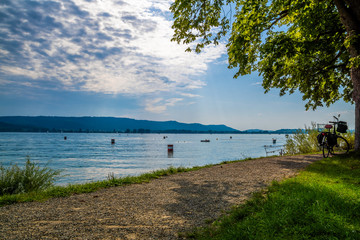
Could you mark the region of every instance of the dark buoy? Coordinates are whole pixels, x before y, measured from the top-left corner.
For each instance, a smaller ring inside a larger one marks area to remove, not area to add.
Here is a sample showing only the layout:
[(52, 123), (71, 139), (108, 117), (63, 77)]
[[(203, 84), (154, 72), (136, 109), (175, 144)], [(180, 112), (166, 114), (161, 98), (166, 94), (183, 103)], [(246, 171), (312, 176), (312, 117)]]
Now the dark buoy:
[(111, 139), (111, 144), (115, 144), (115, 139)]
[(64, 140), (67, 140), (67, 136), (64, 136)]
[(272, 140), (274, 145), (275, 143), (276, 145), (276, 139), (274, 137)]

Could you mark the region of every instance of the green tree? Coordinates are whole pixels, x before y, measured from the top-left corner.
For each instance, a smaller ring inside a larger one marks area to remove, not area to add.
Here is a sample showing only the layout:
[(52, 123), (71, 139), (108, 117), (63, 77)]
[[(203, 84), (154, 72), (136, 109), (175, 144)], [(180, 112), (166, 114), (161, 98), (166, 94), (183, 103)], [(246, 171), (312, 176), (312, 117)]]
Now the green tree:
[(360, 150), (360, 105), (360, 0), (175, 0), (171, 7), (174, 18), (173, 28), (175, 32), (172, 40), (186, 44), (194, 43), (186, 50), (200, 52), (206, 45), (213, 44), (217, 45), (222, 38), (228, 38), (227, 46), (229, 67), (237, 69), (236, 77), (256, 72), (263, 77), (262, 85), (267, 93), (272, 88), (280, 88), (280, 95), (291, 94), (298, 90), (303, 94), (306, 109), (314, 109), (319, 106), (328, 106), (340, 99), (349, 102), (355, 103), (355, 114), (356, 150)]

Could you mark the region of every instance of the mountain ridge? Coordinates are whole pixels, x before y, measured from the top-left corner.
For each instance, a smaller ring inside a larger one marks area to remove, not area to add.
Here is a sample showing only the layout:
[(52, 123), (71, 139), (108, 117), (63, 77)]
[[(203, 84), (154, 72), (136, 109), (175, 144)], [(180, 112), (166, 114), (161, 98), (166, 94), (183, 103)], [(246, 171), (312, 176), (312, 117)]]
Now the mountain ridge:
[(285, 134), (293, 133), (297, 131), (297, 129), (288, 129), (270, 130), (252, 129), (241, 131), (227, 126), (223, 124), (213, 125), (206, 125), (198, 123), (183, 123), (172, 120), (168, 121), (137, 120), (130, 118), (108, 117), (93, 117), (89, 116), (77, 117), (47, 116), (0, 116), (0, 132), (113, 132), (136, 133), (239, 133), (262, 134), (274, 133)]
[(0, 131), (12, 130), (15, 131), (32, 131), (37, 129), (40, 131), (48, 130), (46, 131), (70, 131), (81, 132), (85, 131), (90, 132), (138, 132), (138, 130), (145, 132), (187, 131), (190, 132), (236, 132), (240, 131), (222, 124), (220, 125), (206, 125), (198, 123), (182, 123), (175, 121), (162, 121), (140, 120), (129, 118), (105, 117), (91, 117), (87, 116), (81, 117), (42, 116), (0, 116)]

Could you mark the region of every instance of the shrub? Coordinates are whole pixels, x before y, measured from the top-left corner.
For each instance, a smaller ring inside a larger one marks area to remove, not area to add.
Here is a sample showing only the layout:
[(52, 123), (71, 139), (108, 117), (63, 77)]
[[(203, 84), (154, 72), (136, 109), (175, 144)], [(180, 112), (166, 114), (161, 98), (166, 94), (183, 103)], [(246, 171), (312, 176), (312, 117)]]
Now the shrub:
[(43, 190), (53, 185), (54, 181), (60, 176), (61, 171), (57, 170), (53, 170), (46, 167), (41, 168), (37, 163), (31, 162), (29, 156), (26, 161), (25, 166), (22, 168), (15, 164), (7, 168), (0, 165), (0, 195), (11, 194), (15, 194)]
[(320, 151), (320, 149), (317, 140), (317, 136), (319, 132), (316, 127), (316, 123), (312, 123), (312, 127), (307, 128), (305, 125), (305, 131), (299, 129), (295, 134), (288, 136), (285, 145), (285, 152), (288, 154), (293, 154), (308, 153)]
[(349, 131), (346, 133), (341, 135), (348, 141), (350, 149), (354, 149), (355, 145), (355, 133), (353, 132), (349, 132)]

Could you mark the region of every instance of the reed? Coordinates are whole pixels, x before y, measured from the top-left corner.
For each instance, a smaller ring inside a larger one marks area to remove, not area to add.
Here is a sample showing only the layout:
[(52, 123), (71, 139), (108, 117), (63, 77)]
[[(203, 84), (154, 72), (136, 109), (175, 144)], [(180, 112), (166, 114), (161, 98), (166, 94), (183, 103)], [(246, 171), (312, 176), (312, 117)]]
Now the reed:
[(20, 167), (16, 164), (6, 168), (0, 165), (0, 196), (3, 195), (26, 193), (43, 190), (48, 188), (52, 186), (59, 176), (61, 172), (57, 170), (53, 170), (47, 167), (41, 167), (36, 163), (31, 161), (28, 156), (24, 167)]

